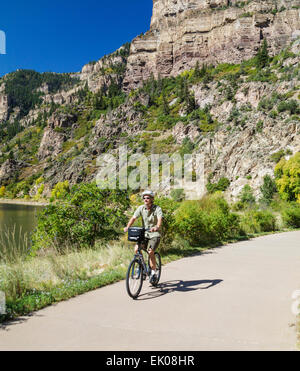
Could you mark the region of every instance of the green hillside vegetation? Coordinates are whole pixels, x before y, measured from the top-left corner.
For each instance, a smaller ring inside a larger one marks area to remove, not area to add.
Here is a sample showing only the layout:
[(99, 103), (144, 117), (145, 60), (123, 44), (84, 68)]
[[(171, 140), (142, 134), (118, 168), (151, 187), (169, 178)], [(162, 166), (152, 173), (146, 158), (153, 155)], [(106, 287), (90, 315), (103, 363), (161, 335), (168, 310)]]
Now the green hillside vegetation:
[(18, 106), (20, 110), (18, 119), (27, 115), (29, 111), (41, 103), (40, 97), (45, 93), (36, 90), (40, 89), (45, 83), (48, 87), (49, 94), (53, 94), (63, 89), (68, 90), (80, 81), (69, 74), (60, 74), (47, 72), (42, 74), (32, 70), (19, 70), (10, 74), (5, 77), (5, 92), (8, 96), (11, 111)]
[[(15, 176), (4, 197), (15, 197), (23, 192), (16, 192), (21, 189), (20, 181), (24, 181), (23, 177), (34, 174), (38, 165), (37, 153), (41, 139), (49, 118), (54, 113), (64, 113), (73, 115), (75, 121), (72, 127), (54, 129), (66, 135), (68, 141), (64, 145), (63, 152), (58, 155), (57, 162), (61, 167), (71, 163), (80, 154), (88, 155), (88, 146), (96, 121), (101, 117), (106, 117), (115, 111), (121, 122), (127, 121), (122, 110), (130, 105), (139, 116), (141, 132), (131, 136), (124, 132), (113, 138), (98, 138), (102, 143), (102, 151), (110, 151), (113, 147), (112, 141), (127, 144), (132, 151), (141, 150), (147, 155), (154, 149), (159, 153), (167, 149), (181, 153), (187, 153), (197, 149), (197, 143), (185, 142), (180, 146), (176, 145), (170, 132), (179, 121), (185, 124), (192, 123), (198, 126), (203, 136), (211, 135), (223, 125), (227, 125), (228, 130), (242, 130), (247, 124), (249, 117), (256, 109), (250, 106), (236, 108), (235, 95), (240, 85), (251, 82), (261, 82), (272, 85), (276, 82), (287, 81), (299, 76), (299, 65), (285, 66), (285, 61), (296, 56), (288, 48), (275, 57), (269, 57), (266, 41), (255, 57), (240, 64), (196, 65), (194, 69), (184, 72), (176, 77), (154, 79), (153, 75), (142, 87), (131, 92), (127, 96), (122, 90), (122, 80), (130, 45), (117, 52), (123, 59), (123, 67), (109, 63), (111, 56), (105, 57), (112, 75), (108, 75), (110, 84), (93, 94), (86, 85), (77, 91), (75, 103), (59, 106), (53, 103), (40, 105), (41, 93), (36, 90), (46, 83), (52, 93), (78, 84), (77, 79), (68, 74), (63, 75), (48, 73), (42, 74), (32, 71), (18, 71), (5, 77), (7, 91), (11, 99), (10, 108), (20, 107), (19, 118), (15, 118), (13, 122), (3, 123), (0, 127), (1, 148), (0, 165), (13, 156), (31, 166), (31, 172), (28, 168)], [(300, 87), (296, 86), (285, 93), (274, 92), (269, 96), (263, 96), (256, 111), (275, 119), (298, 123), (300, 119), (299, 100), (295, 98)], [(200, 85), (203, 89), (217, 88), (220, 95), (218, 104), (230, 100), (234, 105), (227, 123), (221, 122), (212, 114), (210, 105), (201, 108), (196, 105), (193, 88)], [(38, 117), (32, 121), (26, 129), (20, 123), (20, 118), (34, 107), (39, 107)], [(264, 123), (261, 119), (256, 126), (257, 133), (262, 132)], [(95, 171), (92, 156), (90, 171)], [(168, 137), (159, 138), (169, 131)], [(49, 165), (52, 166), (54, 159), (49, 159)], [(29, 137), (33, 138), (33, 144), (28, 142)], [(114, 120), (112, 125), (119, 125), (118, 121)], [(279, 161), (274, 154), (274, 162)], [(23, 198), (28, 193), (24, 191)]]

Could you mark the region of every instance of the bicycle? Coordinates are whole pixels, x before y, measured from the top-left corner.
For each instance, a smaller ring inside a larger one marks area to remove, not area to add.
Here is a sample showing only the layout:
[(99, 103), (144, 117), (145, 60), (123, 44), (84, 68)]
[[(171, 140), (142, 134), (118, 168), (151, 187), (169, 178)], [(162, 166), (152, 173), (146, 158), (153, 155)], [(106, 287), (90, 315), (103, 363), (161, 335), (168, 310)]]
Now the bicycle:
[[(128, 295), (135, 300), (139, 296), (144, 282), (148, 276), (150, 281), (151, 271), (149, 252), (142, 247), (145, 241), (145, 233), (146, 229), (142, 228), (129, 228), (128, 232), (129, 241), (137, 242), (138, 246), (138, 251), (129, 265), (126, 277), (126, 287)], [(160, 280), (161, 274), (161, 258), (159, 253), (155, 251), (156, 269), (156, 278), (149, 282), (153, 287), (157, 287)], [(148, 255), (148, 260), (147, 265), (142, 252), (144, 250)]]

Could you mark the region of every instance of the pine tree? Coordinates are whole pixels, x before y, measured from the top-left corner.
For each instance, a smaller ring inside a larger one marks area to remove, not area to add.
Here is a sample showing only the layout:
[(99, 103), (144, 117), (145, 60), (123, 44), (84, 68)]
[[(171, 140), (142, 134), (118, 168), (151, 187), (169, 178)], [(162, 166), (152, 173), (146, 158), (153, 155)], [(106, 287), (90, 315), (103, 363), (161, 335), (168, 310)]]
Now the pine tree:
[(163, 105), (164, 115), (169, 115), (170, 111), (169, 105), (166, 98), (165, 91), (166, 90), (163, 90), (162, 95), (163, 101)]
[(269, 62), (270, 58), (268, 52), (268, 46), (267, 41), (268, 40), (264, 39), (263, 43), (258, 52), (256, 58), (256, 62), (257, 68), (261, 69), (264, 68), (269, 65)]
[(189, 93), (187, 98), (186, 101), (187, 112), (188, 114), (192, 112), (196, 109), (196, 103), (194, 94), (190, 93)]
[(277, 191), (277, 188), (275, 180), (268, 175), (266, 175), (263, 179), (264, 183), (263, 184), (260, 188), (260, 190), (262, 194), (262, 201), (268, 204), (272, 201), (274, 195)]
[(207, 69), (207, 68), (206, 64), (203, 64), (200, 71), (200, 77), (202, 78), (206, 75)]
[(185, 86), (185, 82), (184, 78), (181, 77), (179, 83), (178, 92), (178, 96), (181, 104), (184, 100)]
[(157, 85), (157, 94), (160, 95), (163, 90), (164, 87), (164, 83), (161, 77), (160, 73), (158, 74)]
[(201, 76), (201, 72), (199, 66), (199, 61), (197, 61), (194, 72), (194, 77), (195, 79), (199, 79)]

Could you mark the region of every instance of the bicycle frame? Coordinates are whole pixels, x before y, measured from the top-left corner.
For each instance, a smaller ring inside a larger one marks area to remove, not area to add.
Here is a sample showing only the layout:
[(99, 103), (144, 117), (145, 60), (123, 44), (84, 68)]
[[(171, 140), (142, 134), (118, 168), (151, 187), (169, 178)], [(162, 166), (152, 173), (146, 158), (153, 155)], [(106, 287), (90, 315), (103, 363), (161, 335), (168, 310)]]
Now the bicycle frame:
[(143, 267), (143, 271), (149, 276), (150, 276), (150, 271), (149, 271), (145, 261), (144, 257), (142, 253), (142, 250), (144, 250), (147, 254), (149, 257), (149, 254), (147, 250), (142, 248), (142, 242), (139, 242), (138, 245), (138, 251), (135, 255), (136, 258), (140, 260)]

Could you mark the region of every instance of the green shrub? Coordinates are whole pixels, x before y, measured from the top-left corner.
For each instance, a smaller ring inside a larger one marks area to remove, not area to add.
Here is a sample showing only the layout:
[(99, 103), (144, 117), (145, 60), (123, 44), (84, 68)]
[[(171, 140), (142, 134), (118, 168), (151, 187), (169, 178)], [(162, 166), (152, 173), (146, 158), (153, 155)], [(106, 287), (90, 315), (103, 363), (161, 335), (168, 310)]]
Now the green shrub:
[(258, 133), (262, 133), (262, 132), (264, 125), (263, 121), (261, 120), (257, 123), (256, 128), (256, 132)]
[(278, 112), (281, 112), (288, 111), (293, 115), (299, 113), (300, 111), (299, 105), (297, 101), (295, 100), (286, 100), (288, 101), (283, 101), (278, 104), (277, 108)]
[(166, 251), (171, 245), (175, 237), (176, 233), (175, 217), (174, 214), (176, 210), (179, 206), (179, 202), (164, 197), (155, 199), (155, 204), (161, 207), (164, 215), (162, 226), (162, 234), (161, 232), (162, 237), (160, 247), (160, 251)]
[(51, 192), (51, 201), (53, 201), (56, 199), (61, 199), (65, 197), (66, 195), (70, 190), (69, 183), (68, 181), (63, 181), (65, 182), (60, 182), (56, 184), (53, 188)]
[(276, 219), (274, 215), (269, 211), (265, 210), (264, 211), (252, 210), (248, 210), (242, 217), (241, 222), (241, 226), (242, 228), (247, 234), (265, 232), (275, 231), (277, 229), (276, 224)]
[(276, 110), (272, 110), (269, 114), (269, 118), (270, 117), (274, 119), (277, 119), (275, 118), (279, 115), (278, 114)]
[(297, 203), (290, 203), (287, 207), (282, 210), (282, 217), (284, 222), (287, 227), (298, 228), (300, 228), (300, 205)]
[(239, 218), (237, 215), (230, 212), (228, 204), (222, 196), (215, 194), (217, 195), (204, 197), (202, 200), (196, 201), (183, 201), (175, 214), (175, 223), (178, 234), (189, 242), (193, 246), (221, 242), (239, 235)]
[(277, 163), (285, 156), (285, 152), (284, 150), (280, 150), (280, 151), (273, 153), (270, 158), (271, 160), (272, 161), (276, 163)]
[(194, 143), (188, 138), (190, 137), (185, 137), (182, 143), (182, 145), (179, 152), (182, 155), (180, 156), (184, 156), (184, 154), (191, 154), (193, 151), (195, 147)]
[(42, 210), (38, 217), (38, 224), (33, 236), (33, 249), (34, 251), (42, 247), (55, 246), (58, 250), (63, 251), (71, 246), (75, 248), (94, 246), (96, 239), (107, 238), (113, 239), (117, 234), (117, 228), (126, 223), (127, 219), (124, 213), (129, 206), (129, 199), (126, 192), (115, 190), (101, 190), (95, 183), (89, 184), (82, 183), (72, 187), (69, 193), (66, 194), (64, 199), (49, 205)]
[(216, 183), (211, 183), (210, 180), (206, 186), (206, 187), (209, 193), (213, 193), (219, 191), (226, 191), (230, 185), (230, 182), (228, 178), (224, 177), (223, 177)]
[(174, 201), (179, 202), (183, 200), (184, 200), (185, 194), (184, 195), (184, 190), (182, 189), (173, 189), (170, 194), (171, 197)]
[(231, 209), (236, 212), (239, 211), (243, 210), (245, 207), (245, 205), (240, 201), (238, 201), (236, 202), (231, 205)]
[(244, 186), (239, 196), (241, 202), (245, 204), (255, 204), (256, 200), (253, 194), (253, 191), (251, 187), (248, 184)]

